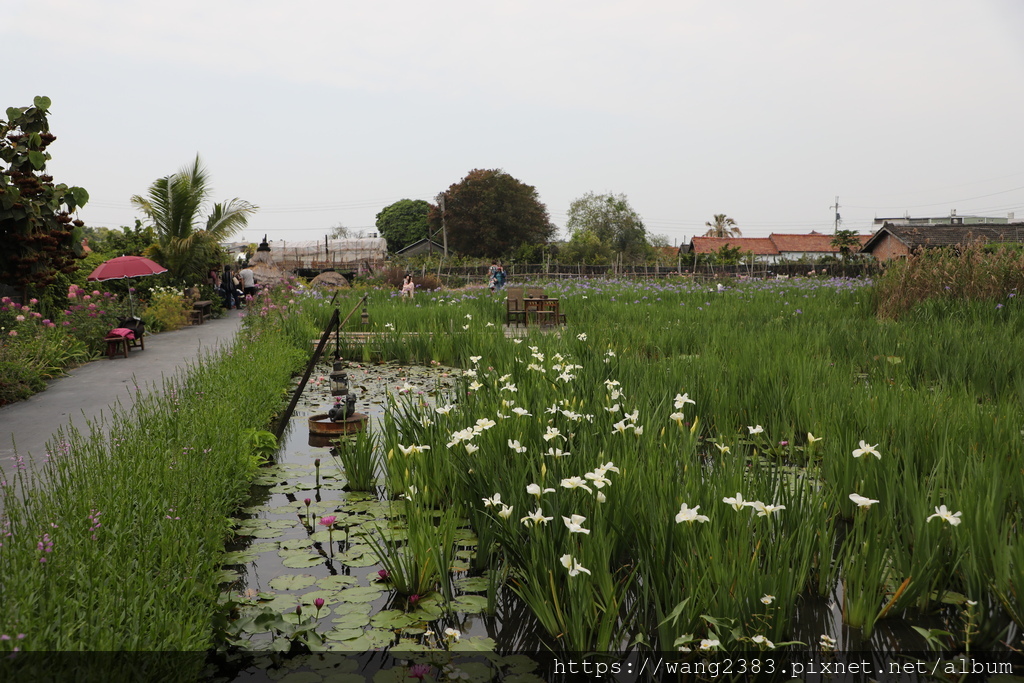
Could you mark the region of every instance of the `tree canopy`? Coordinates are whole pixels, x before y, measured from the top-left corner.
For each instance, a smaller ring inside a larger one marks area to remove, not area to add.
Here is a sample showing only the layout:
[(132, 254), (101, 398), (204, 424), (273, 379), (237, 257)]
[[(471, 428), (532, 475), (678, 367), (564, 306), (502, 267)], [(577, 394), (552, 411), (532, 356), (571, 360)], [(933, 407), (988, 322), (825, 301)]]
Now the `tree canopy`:
[(209, 201), (208, 174), (198, 155), (194, 161), (174, 174), (156, 180), (150, 187), (145, 196), (136, 195), (131, 198), (132, 203), (146, 215), (155, 231), (157, 242), (146, 253), (170, 271), (174, 277), (189, 280), (201, 279), (209, 267), (219, 264), (219, 243), (229, 238), (247, 225), (248, 217), (258, 209), (255, 205), (237, 198), (224, 202), (213, 204), (205, 218), (201, 215)]
[(844, 261), (853, 253), (859, 251), (861, 247), (860, 241), (856, 232), (852, 230), (841, 229), (843, 230), (837, 230), (829, 244), (839, 250), (841, 257)]
[(712, 222), (706, 222), (705, 224), (709, 229), (704, 236), (721, 238), (732, 237), (741, 237), (741, 232), (735, 221), (724, 214), (715, 214)]
[[(557, 229), (550, 221), (546, 206), (540, 202), (535, 188), (525, 184), (500, 169), (474, 169), (462, 180), (443, 192), (444, 220), (447, 230), (449, 248), (467, 256), (484, 257), (497, 257), (510, 253), (523, 243), (534, 245), (549, 241)], [(429, 218), (431, 233), (441, 228), (442, 218), (440, 208), (432, 206)]]
[(381, 237), (386, 238), (389, 251), (396, 252), (428, 236), (428, 217), (431, 207), (429, 202), (422, 200), (402, 199), (382, 209), (376, 216), (376, 226)]
[(82, 227), (83, 221), (72, 218), (71, 214), (88, 201), (88, 193), (83, 188), (54, 183), (52, 177), (45, 173), (46, 163), (52, 158), (47, 148), (57, 138), (50, 133), (47, 117), (51, 103), (49, 97), (35, 97), (32, 107), (11, 107), (6, 110), (7, 120), (0, 120), (0, 160), (5, 164), (0, 169), (0, 281), (17, 287), (41, 289), (52, 283), (58, 273), (70, 273), (77, 269), (76, 260), (84, 256)]
[[(627, 258), (640, 258), (649, 256), (651, 249), (642, 219), (630, 205), (625, 194), (595, 194), (591, 192), (575, 200), (570, 204), (566, 226), (571, 235), (569, 247), (571, 252), (575, 242), (583, 251), (620, 253)], [(595, 250), (595, 240), (604, 248)]]

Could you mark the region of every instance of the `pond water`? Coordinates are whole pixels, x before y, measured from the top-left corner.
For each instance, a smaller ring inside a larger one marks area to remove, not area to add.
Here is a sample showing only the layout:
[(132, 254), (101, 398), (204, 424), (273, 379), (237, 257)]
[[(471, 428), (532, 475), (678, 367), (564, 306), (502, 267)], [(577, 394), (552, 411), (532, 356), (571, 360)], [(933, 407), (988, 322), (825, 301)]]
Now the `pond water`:
[[(388, 501), (381, 486), (374, 492), (349, 491), (342, 467), (331, 448), (318, 445), (308, 430), (308, 416), (326, 412), (333, 403), (329, 384), (330, 365), (320, 365), (313, 374), (285, 432), (274, 464), (264, 467), (235, 523), (236, 540), (225, 559), (221, 603), (230, 620), (222, 624), (228, 641), (211, 660), (210, 677), (221, 680), (287, 680), (294, 682), (390, 680), (385, 674), (393, 670), (394, 680), (405, 680), (417, 652), (429, 652), (434, 674), (440, 674), (454, 652), (478, 652), (541, 647), (533, 638), (534, 628), (500, 628), (495, 613), (503, 613), (505, 622), (528, 620), (525, 608), (507, 591), (491, 591), (494, 611), (488, 610), (488, 577), (469, 575), (469, 561), (475, 549), (475, 537), (469, 529), (460, 529), (458, 548), (453, 564), (453, 602), (445, 603), (436, 593), (412, 602), (397, 594), (380, 575), (381, 565), (360, 532), (373, 530), (401, 513), (402, 501)], [(367, 429), (372, 433), (378, 430), (388, 405), (388, 393), (411, 394), (428, 405), (455, 385), (451, 368), (346, 362), (350, 391), (357, 396), (356, 410), (369, 416)], [(473, 673), (470, 680), (486, 680), (493, 676), (495, 663), (468, 662), (458, 671)], [(354, 653), (350, 657), (282, 656), (307, 649)], [(542, 680), (527, 673), (531, 666), (513, 658), (523, 682)], [(328, 514), (338, 518), (330, 531), (318, 521)], [(485, 668), (474, 673), (474, 664)]]
[[(494, 652), (535, 652), (547, 650), (531, 613), (512, 591), (468, 570), (477, 542), (470, 528), (459, 529), (450, 603), (433, 593), (413, 602), (399, 595), (380, 576), (381, 564), (361, 533), (372, 532), (401, 516), (403, 501), (386, 499), (382, 486), (371, 492), (350, 491), (341, 465), (330, 448), (311, 444), (306, 420), (330, 407), (329, 365), (321, 365), (313, 375), (287, 429), (274, 464), (263, 468), (236, 523), (236, 541), (225, 560), (221, 601), (226, 617), (219, 625), (225, 642), (210, 659), (210, 680), (278, 680), (299, 683), (409, 680), (410, 675), (425, 680), (502, 680), (526, 683), (547, 680), (542, 671), (552, 662), (515, 654), (503, 657)], [(368, 431), (376, 433), (388, 408), (388, 393), (409, 393), (429, 406), (453, 388), (458, 369), (347, 362), (350, 390), (357, 395), (356, 411), (369, 415)], [(828, 599), (807, 595), (799, 604), (792, 628), (792, 639), (815, 645), (822, 634), (832, 634), (840, 650), (890, 652), (924, 649), (924, 640), (901, 618), (881, 621), (868, 641), (842, 623), (840, 585)], [(956, 609), (913, 624), (925, 628), (955, 629)], [(325, 515), (337, 516), (331, 531), (317, 522)]]

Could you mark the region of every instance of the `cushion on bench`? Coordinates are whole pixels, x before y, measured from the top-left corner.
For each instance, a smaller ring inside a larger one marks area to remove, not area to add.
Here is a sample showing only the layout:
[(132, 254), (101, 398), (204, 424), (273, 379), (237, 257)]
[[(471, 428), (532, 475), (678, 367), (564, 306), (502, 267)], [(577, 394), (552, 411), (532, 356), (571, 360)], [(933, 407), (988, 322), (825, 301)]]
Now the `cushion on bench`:
[(109, 331), (107, 337), (114, 336), (123, 337), (129, 339), (135, 339), (135, 335), (133, 330), (126, 328), (115, 328)]

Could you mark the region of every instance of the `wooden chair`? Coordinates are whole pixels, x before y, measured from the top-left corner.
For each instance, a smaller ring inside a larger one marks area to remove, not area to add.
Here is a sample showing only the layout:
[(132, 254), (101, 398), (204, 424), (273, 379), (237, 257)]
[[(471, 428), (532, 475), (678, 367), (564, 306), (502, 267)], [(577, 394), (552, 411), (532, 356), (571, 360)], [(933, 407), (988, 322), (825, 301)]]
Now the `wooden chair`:
[[(556, 323), (558, 317), (556, 311), (543, 307), (531, 305), (525, 313), (526, 320), (526, 324), (529, 325), (530, 320), (539, 325), (550, 325)], [(547, 298), (543, 288), (526, 288), (526, 299), (545, 299)]]
[(526, 325), (526, 314), (523, 303), (524, 293), (524, 288), (507, 288), (506, 313), (506, 325), (510, 325), (514, 322)]

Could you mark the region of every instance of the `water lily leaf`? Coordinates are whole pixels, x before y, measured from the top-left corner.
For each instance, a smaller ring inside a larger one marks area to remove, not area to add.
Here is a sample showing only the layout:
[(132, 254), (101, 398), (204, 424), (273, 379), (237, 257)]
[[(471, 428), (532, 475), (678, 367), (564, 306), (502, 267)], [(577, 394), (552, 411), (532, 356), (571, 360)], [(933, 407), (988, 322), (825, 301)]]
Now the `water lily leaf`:
[(387, 510), (384, 503), (382, 503), (378, 500), (364, 500), (362, 501), (355, 501), (345, 505), (345, 510), (357, 513), (362, 512), (377, 515), (383, 515)]
[(275, 541), (254, 542), (249, 548), (249, 550), (260, 554), (276, 550), (279, 546), (279, 542)]
[(488, 601), (486, 597), (473, 595), (462, 595), (453, 600), (451, 606), (457, 611), (469, 614), (479, 613), (485, 611), (488, 605)]
[(316, 577), (310, 574), (284, 574), (276, 577), (269, 582), (269, 586), (276, 590), (300, 590), (313, 585), (316, 581)]
[(326, 561), (322, 556), (316, 555), (295, 555), (286, 557), (282, 562), (285, 567), (294, 568), (307, 568), (321, 564)]
[(478, 592), (484, 592), (488, 590), (489, 581), (487, 577), (483, 576), (469, 577), (456, 580), (454, 583), (455, 587), (463, 592), (473, 593)]
[(284, 531), (284, 529), (270, 528), (262, 528), (264, 529), (244, 530), (239, 530), (237, 533), (244, 536), (249, 536), (257, 538), (273, 538), (281, 535)]
[(334, 589), (335, 590), (346, 587), (355, 585), (359, 582), (355, 577), (344, 575), (337, 575), (324, 578), (316, 582), (316, 585), (324, 589), (330, 590)]
[(222, 569), (215, 575), (215, 581), (217, 584), (228, 583), (232, 583), (236, 581), (240, 578), (240, 574), (236, 570)]
[(508, 655), (500, 659), (499, 663), (505, 670), (507, 674), (525, 674), (536, 670), (538, 666), (538, 662), (525, 655)]
[(384, 610), (373, 616), (370, 622), (373, 626), (393, 630), (400, 630), (421, 623), (419, 619), (412, 615), (400, 610)]
[[(336, 617), (333, 620), (336, 629), (359, 629), (370, 624), (370, 614), (363, 612), (350, 612)], [(341, 611), (342, 606), (340, 604), (335, 614)]]
[(451, 651), (493, 652), (496, 648), (496, 643), (492, 638), (479, 636), (473, 636), (471, 637), (463, 637), (457, 642), (451, 643), (449, 646)]
[(348, 566), (354, 568), (362, 568), (374, 566), (380, 563), (376, 556), (368, 552), (363, 554), (359, 557), (345, 560), (344, 563)]
[(280, 683), (322, 683), (324, 679), (322, 675), (318, 673), (310, 671), (299, 671), (297, 672), (291, 672), (280, 679)]
[(458, 550), (455, 554), (456, 557), (464, 559), (472, 559), (475, 555), (475, 550)]
[(338, 591), (321, 589), (317, 589), (317, 590), (306, 592), (301, 597), (304, 603), (312, 604), (315, 599), (319, 598), (324, 600), (327, 605), (338, 601), (337, 595)]
[(290, 594), (278, 594), (271, 600), (259, 603), (260, 610), (268, 608), (277, 612), (286, 612), (293, 611), (299, 603), (297, 596)]
[(237, 565), (246, 564), (256, 559), (260, 553), (253, 550), (242, 550), (225, 553), (220, 559), (221, 564), (226, 565)]
[(269, 489), (271, 493), (294, 493), (311, 490), (315, 488), (315, 482), (298, 482), (291, 484), (282, 484)]
[(276, 520), (268, 521), (265, 525), (269, 528), (285, 529), (292, 528), (298, 525), (298, 520), (292, 519), (285, 520)]
[(256, 515), (265, 512), (269, 512), (269, 507), (266, 505), (258, 505), (239, 509), (242, 514)]
[(252, 481), (252, 485), (263, 486), (273, 486), (277, 484), (281, 481), (281, 475), (275, 474), (265, 474), (255, 477)]
[(363, 603), (370, 602), (381, 596), (381, 590), (374, 587), (353, 587), (344, 589), (338, 592), (337, 596), (341, 601)]
[(279, 542), (279, 547), (283, 550), (290, 550), (306, 548), (310, 547), (313, 543), (312, 539), (306, 538), (301, 538), (297, 539), (290, 539)]
[(366, 633), (363, 628), (353, 627), (347, 627), (345, 628), (337, 628), (323, 633), (324, 637), (330, 640), (341, 641), (351, 640), (362, 636)]

